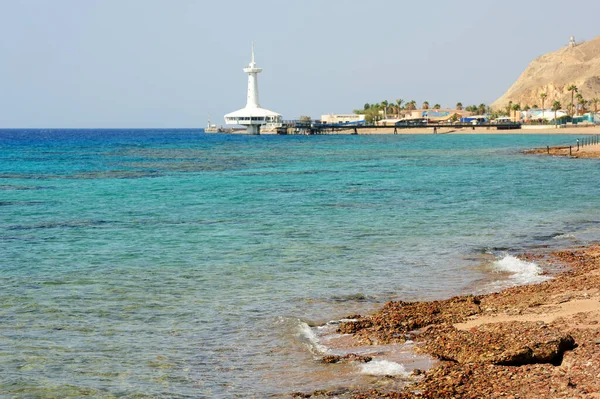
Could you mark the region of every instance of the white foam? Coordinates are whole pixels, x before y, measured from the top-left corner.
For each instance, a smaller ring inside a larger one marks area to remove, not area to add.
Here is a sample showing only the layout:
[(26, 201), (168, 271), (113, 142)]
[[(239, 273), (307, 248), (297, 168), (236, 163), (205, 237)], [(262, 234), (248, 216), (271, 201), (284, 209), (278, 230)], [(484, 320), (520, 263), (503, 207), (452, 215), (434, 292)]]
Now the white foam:
[(408, 376), (409, 374), (406, 370), (403, 365), (393, 362), (385, 360), (376, 360), (366, 363), (360, 366), (362, 374), (378, 376), (387, 376), (385, 375), (397, 376), (401, 375), (404, 376)]
[(321, 343), (319, 338), (313, 329), (307, 324), (303, 322), (300, 322), (299, 328), (301, 336), (308, 340), (310, 345), (311, 349), (321, 354), (326, 354), (331, 353), (329, 349)]
[(342, 319), (338, 320), (331, 320), (329, 321), (324, 325), (316, 327), (320, 330), (330, 329), (334, 327), (336, 327), (342, 323), (353, 322), (357, 321), (357, 319)]
[(551, 279), (547, 276), (542, 275), (543, 271), (537, 264), (521, 260), (511, 255), (506, 255), (501, 259), (494, 262), (493, 266), (496, 272), (510, 273), (510, 279), (514, 285), (535, 284)]
[(558, 240), (559, 239), (568, 239), (573, 240), (577, 238), (572, 234), (561, 234), (554, 237), (553, 238)]

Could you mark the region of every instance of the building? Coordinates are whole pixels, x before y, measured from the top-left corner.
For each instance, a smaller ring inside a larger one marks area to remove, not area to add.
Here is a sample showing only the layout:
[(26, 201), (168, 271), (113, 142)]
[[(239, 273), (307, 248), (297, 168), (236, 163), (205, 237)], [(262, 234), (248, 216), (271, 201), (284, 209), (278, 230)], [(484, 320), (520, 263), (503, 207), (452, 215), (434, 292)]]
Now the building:
[[(542, 120), (551, 121), (555, 119), (555, 114), (554, 110), (550, 109), (531, 109), (526, 111), (520, 111), (520, 119), (527, 121), (536, 120)], [(559, 118), (567, 115), (567, 112), (559, 109), (556, 113), (556, 117)]]
[(365, 115), (359, 114), (328, 114), (326, 115), (321, 115), (321, 122), (325, 124), (360, 124), (365, 123), (366, 120)]
[(467, 117), (472, 115), (472, 112), (461, 110), (444, 108), (442, 109), (421, 109), (406, 111), (404, 111), (405, 115), (404, 117), (408, 119), (414, 119), (421, 118), (430, 119), (439, 118), (443, 118), (451, 116), (455, 114), (459, 117)]
[(277, 113), (261, 107), (259, 103), (258, 80), (258, 73), (262, 72), (262, 68), (258, 68), (255, 61), (254, 44), (252, 42), (252, 55), (250, 64), (242, 70), (248, 74), (248, 79), (247, 102), (245, 107), (241, 109), (225, 115), (225, 123), (231, 125), (241, 125), (247, 127), (247, 133), (256, 135), (260, 134), (261, 125), (271, 129), (281, 126), (281, 115)]
[(575, 37), (573, 36), (570, 37), (569, 47), (576, 47), (576, 44)]

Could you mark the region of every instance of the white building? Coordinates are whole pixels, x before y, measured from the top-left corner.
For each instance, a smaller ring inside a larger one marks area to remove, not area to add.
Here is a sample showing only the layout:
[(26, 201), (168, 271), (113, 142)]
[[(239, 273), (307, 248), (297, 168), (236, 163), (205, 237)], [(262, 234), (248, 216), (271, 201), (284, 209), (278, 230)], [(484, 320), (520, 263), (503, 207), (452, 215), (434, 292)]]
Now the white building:
[(531, 109), (527, 111), (521, 111), (520, 114), (521, 119), (528, 120), (532, 120), (543, 119), (549, 121), (554, 120), (555, 116), (558, 118), (568, 115), (567, 111), (561, 110), (557, 110), (556, 115), (553, 109)]
[(254, 43), (252, 43), (252, 57), (249, 66), (242, 70), (248, 74), (248, 79), (247, 102), (244, 108), (225, 115), (225, 123), (232, 125), (242, 125), (247, 127), (247, 134), (260, 134), (260, 128), (265, 125), (269, 128), (273, 128), (281, 126), (281, 115), (275, 112), (260, 107), (259, 101), (258, 82), (257, 76), (263, 69), (256, 66), (254, 50)]
[(321, 122), (326, 124), (355, 123), (365, 123), (365, 115), (355, 114), (328, 114), (326, 115), (321, 115)]

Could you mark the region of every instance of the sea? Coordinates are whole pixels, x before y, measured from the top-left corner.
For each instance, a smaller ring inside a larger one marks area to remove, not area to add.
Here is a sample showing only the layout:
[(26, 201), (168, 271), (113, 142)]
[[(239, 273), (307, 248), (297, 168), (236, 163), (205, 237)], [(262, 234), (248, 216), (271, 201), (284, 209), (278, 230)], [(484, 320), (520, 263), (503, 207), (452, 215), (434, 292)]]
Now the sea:
[(375, 311), (386, 302), (443, 299), (457, 294), (489, 292), (513, 285), (534, 283), (549, 278), (546, 265), (520, 261), (516, 255), (586, 244), (600, 240), (600, 164), (598, 160), (523, 154), (523, 149), (576, 143), (573, 135), (339, 135), (301, 136), (208, 134), (192, 129), (55, 130), (0, 130), (0, 398), (277, 398), (300, 392), (366, 384), (390, 375), (410, 379), (411, 369), (429, 364), (412, 353), (410, 345), (379, 349), (370, 364), (322, 364), (321, 357), (349, 350), (331, 344), (338, 321)]

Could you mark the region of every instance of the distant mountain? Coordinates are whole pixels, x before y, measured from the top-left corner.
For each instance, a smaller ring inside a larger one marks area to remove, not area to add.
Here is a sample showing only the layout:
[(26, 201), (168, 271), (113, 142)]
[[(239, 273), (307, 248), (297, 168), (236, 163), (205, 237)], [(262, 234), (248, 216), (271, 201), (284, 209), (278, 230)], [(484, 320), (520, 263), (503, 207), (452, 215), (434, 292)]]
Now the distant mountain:
[(584, 99), (589, 101), (593, 98), (600, 98), (600, 36), (594, 39), (574, 46), (568, 46), (555, 52), (544, 55), (534, 60), (506, 93), (492, 104), (493, 108), (497, 109), (505, 106), (510, 102), (531, 106), (535, 105), (542, 106), (540, 94), (545, 92), (547, 96), (544, 106), (549, 109), (557, 99), (565, 109), (571, 101), (571, 93), (567, 91), (567, 87), (573, 84), (577, 86), (578, 92), (582, 94)]

